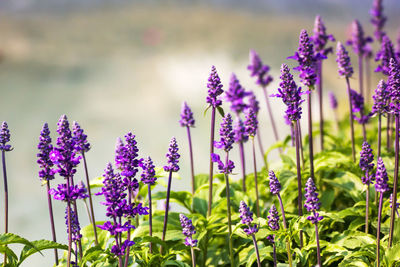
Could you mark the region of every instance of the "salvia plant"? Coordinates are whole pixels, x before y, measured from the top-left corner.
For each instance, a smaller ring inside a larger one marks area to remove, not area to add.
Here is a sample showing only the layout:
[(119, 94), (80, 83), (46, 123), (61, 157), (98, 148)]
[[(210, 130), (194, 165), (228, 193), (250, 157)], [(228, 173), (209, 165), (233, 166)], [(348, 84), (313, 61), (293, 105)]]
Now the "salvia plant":
[[(321, 16), (316, 16), (312, 37), (302, 29), (295, 55), (297, 73), (293, 74), (286, 62), (282, 62), (279, 77), (273, 77), (268, 67), (254, 50), (250, 50), (250, 63), (247, 67), (256, 83), (263, 90), (271, 127), (262, 130), (277, 142), (264, 150), (260, 133), (262, 110), (254, 92), (246, 89), (248, 85), (240, 83), (237, 75), (232, 74), (225, 94), (222, 82), (214, 65), (206, 84), (207, 90), (206, 104), (211, 111), (209, 168), (208, 173), (202, 173), (193, 156), (198, 140), (192, 143), (192, 131), (196, 131), (194, 113), (185, 101), (176, 120), (176, 128), (185, 127), (188, 143), (171, 138), (165, 164), (159, 165), (156, 160), (159, 155), (144, 155), (137, 137), (130, 131), (116, 141), (114, 162), (104, 163), (105, 171), (99, 170), (95, 178), (88, 170), (91, 154), (90, 132), (75, 121), (70, 125), (67, 115), (62, 115), (57, 123), (43, 123), (37, 131), (39, 139), (35, 151), (38, 171), (35, 175), (44, 187), (50, 222), (47, 237), (41, 240), (30, 241), (14, 233), (8, 214), (16, 204), (8, 202), (8, 179), (16, 179), (5, 163), (16, 159), (7, 153), (19, 145), (11, 138), (8, 124), (3, 121), (0, 131), (0, 147), (2, 154), (4, 205), (4, 232), (0, 236), (0, 251), (3, 259), (1, 267), (21, 266), (32, 255), (49, 249), (55, 267), (150, 266), (316, 266), (400, 266), (400, 234), (398, 189), (400, 112), (400, 38), (393, 44), (386, 33), (383, 0), (374, 0), (370, 11), (371, 19), (370, 28), (364, 32), (374, 32), (375, 44), (371, 45), (372, 38), (366, 37), (359, 21), (354, 19), (349, 44), (353, 49), (348, 52), (339, 39), (336, 48), (337, 75), (346, 79), (346, 88), (334, 88), (334, 92), (324, 93), (322, 61), (331, 57), (333, 36), (327, 32)], [(315, 85), (319, 95), (320, 121), (312, 125), (311, 97)], [(370, 58), (377, 60), (375, 92), (370, 98), (368, 82)], [(306, 96), (308, 105), (308, 138), (301, 139), (302, 107)], [(313, 127), (319, 127), (321, 149), (313, 151)], [(237, 176), (231, 154), (235, 149), (239, 150), (241, 173)], [(276, 125), (287, 123), (290, 127), (290, 134), (279, 139)], [(270, 97), (281, 98), (285, 110), (271, 108)], [(257, 141), (265, 164), (257, 168), (255, 141)], [(322, 112), (324, 94), (328, 97), (332, 112), (324, 116)], [(180, 178), (180, 183), (191, 184), (191, 191), (180, 191), (175, 188)], [(269, 163), (268, 156), (273, 151), (280, 152), (280, 159)], [(245, 151), (248, 139), (251, 143), (252, 158), (246, 160)], [(354, 70), (350, 60), (353, 52), (358, 58), (358, 70)], [(386, 129), (387, 149), (382, 149), (382, 133)], [(279, 85), (270, 89), (273, 78), (279, 79)], [(180, 155), (180, 149), (187, 146), (189, 155)], [(350, 79), (356, 80), (359, 88), (351, 88)], [(245, 168), (251, 159), (253, 168), (251, 172)], [(179, 171), (182, 165), (188, 168), (188, 174)], [(395, 123), (395, 137), (388, 136)], [(387, 118), (387, 127), (382, 126), (382, 116)], [(309, 146), (308, 153), (302, 153), (302, 146)], [(102, 205), (102, 212), (95, 213), (97, 205)], [(347, 94), (347, 101), (335, 97)], [(296, 79), (301, 82), (305, 88), (297, 86)], [(339, 112), (342, 106), (349, 106), (344, 112)], [(79, 212), (86, 207), (87, 216)], [(62, 212), (55, 210), (62, 203)], [(353, 124), (353, 120), (358, 121), (362, 127)], [(367, 84), (364, 89), (365, 71)]]

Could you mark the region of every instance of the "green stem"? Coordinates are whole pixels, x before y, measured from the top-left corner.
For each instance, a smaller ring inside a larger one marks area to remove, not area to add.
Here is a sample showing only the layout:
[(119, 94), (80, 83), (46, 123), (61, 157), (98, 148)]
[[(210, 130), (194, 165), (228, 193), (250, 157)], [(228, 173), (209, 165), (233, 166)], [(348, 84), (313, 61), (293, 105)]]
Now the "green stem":
[[(235, 266), (234, 263), (233, 245), (232, 242), (232, 229), (231, 214), (230, 195), (229, 177), (227, 172), (225, 171), (224, 177), (225, 175), (226, 188), (227, 208), (228, 223), (228, 227), (229, 237), (228, 235), (229, 250), (231, 265), (231, 266)], [(229, 152), (226, 152), (225, 168), (227, 168), (229, 161)]]

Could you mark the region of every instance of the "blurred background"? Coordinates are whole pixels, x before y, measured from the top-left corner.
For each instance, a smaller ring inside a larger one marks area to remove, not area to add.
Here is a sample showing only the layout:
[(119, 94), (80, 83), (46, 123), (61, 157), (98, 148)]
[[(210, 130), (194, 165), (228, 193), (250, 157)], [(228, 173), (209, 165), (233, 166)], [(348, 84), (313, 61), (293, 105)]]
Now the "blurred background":
[[(85, 130), (93, 147), (87, 156), (91, 178), (101, 176), (106, 163), (113, 160), (115, 140), (131, 130), (137, 137), (141, 158), (150, 155), (158, 166), (163, 166), (170, 138), (176, 136), (181, 149), (181, 181), (173, 181), (173, 190), (190, 190), (189, 162), (186, 132), (178, 123), (182, 101), (187, 101), (195, 115), (196, 127), (192, 130), (196, 173), (208, 172), (209, 114), (203, 115), (207, 90), (206, 85), (211, 66), (215, 64), (226, 90), (231, 73), (235, 72), (244, 87), (255, 92), (260, 102), (260, 124), (264, 149), (273, 144), (273, 137), (261, 89), (256, 86), (247, 69), (249, 49), (255, 49), (270, 68), (275, 80), (268, 88), (270, 93), (276, 92), (281, 64), (297, 65), (293, 60), (285, 60), (297, 49), (299, 31), (304, 28), (311, 34), (316, 14), (320, 14), (325, 22), (328, 33), (332, 33), (339, 41), (345, 42), (350, 23), (356, 18), (360, 20), (367, 34), (372, 35), (369, 11), (373, 0), (301, 0), (263, 0), (243, 1), (237, 0), (177, 1), (89, 0), (1, 0), (0, 5), (0, 100), (1, 112), (0, 120), (8, 122), (14, 151), (7, 153), (7, 163), (10, 195), (9, 230), (30, 240), (51, 239), (45, 191), (38, 178), (36, 159), (38, 137), (43, 123), (48, 121), (54, 141), (56, 124), (61, 114), (67, 114), (70, 121), (77, 120)], [(339, 99), (347, 99), (344, 80), (339, 79), (336, 69), (335, 57), (331, 55), (324, 63), (325, 117), (334, 117), (328, 105), (327, 90), (335, 91)], [(394, 41), (400, 24), (400, 1), (384, 0), (384, 14), (389, 18), (384, 29)], [(54, 200), (58, 240), (66, 243), (66, 232), (64, 224), (64, 204)], [(271, 99), (281, 139), (290, 132), (282, 118), (284, 110), (280, 99)], [(36, 255), (22, 266), (51, 266), (54, 252), (49, 250), (42, 256)], [(96, 220), (105, 220), (104, 209), (99, 203), (103, 197), (95, 197)], [(0, 203), (0, 231), (4, 230), (3, 199)], [(83, 179), (83, 167), (79, 166), (76, 180)], [(372, 84), (374, 88), (381, 75), (374, 74)], [(81, 225), (89, 224), (86, 216), (82, 212)], [(356, 90), (358, 85), (356, 72), (352, 83)], [(232, 152), (233, 160), (238, 160), (238, 150)], [(3, 179), (1, 178), (0, 197), (3, 198)], [(269, 160), (276, 160), (278, 155), (274, 151)], [(52, 185), (63, 181), (58, 176)], [(356, 57), (353, 64), (357, 71)], [(240, 173), (239, 163), (235, 172)], [(318, 113), (313, 117), (318, 121)], [(341, 106), (348, 107), (345, 101)]]

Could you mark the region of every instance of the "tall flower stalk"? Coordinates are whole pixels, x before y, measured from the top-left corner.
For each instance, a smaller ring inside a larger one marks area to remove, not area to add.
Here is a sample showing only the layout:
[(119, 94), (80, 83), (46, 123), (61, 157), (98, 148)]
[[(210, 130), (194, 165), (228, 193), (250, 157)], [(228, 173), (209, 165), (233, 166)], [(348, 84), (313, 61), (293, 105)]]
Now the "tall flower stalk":
[[(272, 204), (272, 205), (268, 213), (269, 213), (267, 217), (268, 221), (268, 224), (272, 231), (278, 231), (280, 227), (279, 226), (279, 215), (277, 210), (274, 204)], [(276, 248), (275, 239), (275, 235), (276, 234), (267, 236), (267, 238), (273, 245), (273, 258), (274, 266), (276, 267), (277, 265)]]
[(211, 216), (212, 206), (213, 179), (213, 161), (211, 156), (214, 152), (214, 145), (215, 123), (216, 109), (222, 105), (222, 100), (219, 99), (219, 97), (223, 92), (222, 88), (223, 86), (221, 82), (217, 72), (215, 66), (212, 66), (211, 73), (208, 79), (207, 87), (208, 89), (208, 93), (206, 101), (212, 109), (211, 120), (210, 146), (210, 157), (209, 180), (209, 184), (208, 207), (208, 216)]
[(246, 192), (246, 181), (245, 162), (244, 143), (248, 141), (249, 137), (246, 131), (246, 129), (243, 122), (240, 118), (241, 117), (236, 117), (235, 123), (234, 123), (233, 127), (234, 137), (234, 141), (239, 144), (240, 160), (241, 160), (242, 170), (242, 187), (244, 192)]
[[(281, 196), (280, 195), (281, 185), (275, 174), (273, 170), (269, 170), (269, 180), (270, 192), (274, 195), (276, 195), (279, 201), (280, 206), (282, 215), (283, 225), (285, 230), (288, 230), (287, 225), (284, 208)], [(288, 257), (289, 266), (292, 266), (292, 257), (290, 249), (290, 240), (286, 240), (286, 245)]]
[[(294, 125), (295, 133), (296, 155), (297, 178), (298, 186), (298, 215), (302, 217), (302, 190), (301, 175), (300, 152), (300, 143), (301, 141), (299, 131), (299, 121), (301, 117), (302, 111), (301, 104), (305, 101), (300, 97), (305, 93), (301, 91), (301, 87), (297, 87), (289, 68), (286, 64), (282, 64), (281, 69), (281, 75), (280, 77), (281, 81), (278, 90), (278, 94), (273, 95), (282, 99), (287, 108), (285, 112), (285, 119), (292, 122)], [(302, 230), (300, 230), (300, 247), (304, 246), (303, 245)]]
[(360, 94), (354, 90), (350, 90), (352, 106), (353, 110), (353, 114), (359, 112), (360, 116), (358, 117), (354, 114), (354, 119), (359, 122), (362, 126), (363, 140), (366, 141), (367, 139), (366, 124), (367, 124), (370, 117), (370, 114), (365, 115), (364, 104), (364, 97)]
[(194, 195), (196, 189), (195, 186), (195, 176), (194, 167), (193, 152), (191, 136), (190, 128), (195, 126), (195, 121), (193, 117), (193, 113), (190, 108), (185, 101), (184, 103), (183, 101), (181, 112), (181, 118), (179, 122), (181, 126), (182, 127), (186, 127), (188, 139), (189, 147), (190, 158), (191, 170), (192, 191), (192, 195)]
[(305, 194), (306, 200), (304, 206), (307, 210), (308, 212), (312, 212), (312, 215), (308, 216), (307, 219), (313, 223), (315, 227), (316, 240), (317, 246), (317, 260), (318, 266), (322, 266), (321, 263), (320, 247), (319, 240), (318, 226), (318, 222), (323, 219), (323, 217), (318, 215), (320, 214), (316, 211), (318, 211), (320, 207), (321, 203), (319, 201), (318, 194), (316, 190), (315, 184), (312, 178), (310, 177), (307, 181), (305, 189)]
[(386, 169), (384, 164), (382, 160), (383, 159), (379, 157), (377, 161), (377, 169), (375, 177), (376, 178), (375, 189), (379, 194), (378, 218), (377, 235), (377, 241), (376, 246), (377, 250), (376, 254), (377, 266), (380, 266), (380, 239), (382, 212), (383, 194), (387, 191), (389, 191), (388, 181), (388, 177)]
[(228, 231), (229, 235), (228, 237), (229, 249), (231, 265), (234, 266), (234, 261), (233, 246), (231, 238), (232, 234), (231, 208), (230, 195), (229, 174), (232, 173), (234, 166), (233, 162), (229, 160), (229, 152), (232, 148), (234, 141), (234, 133), (232, 127), (232, 117), (228, 112), (224, 117), (219, 131), (220, 135), (220, 141), (215, 141), (214, 145), (216, 148), (224, 150), (226, 156), (225, 159), (225, 164), (221, 161), (219, 156), (216, 154), (212, 154), (213, 161), (218, 163), (218, 167), (221, 173), (223, 173), (225, 178), (226, 186), (227, 209), (228, 223)]
[(89, 198), (90, 212), (90, 216), (89, 218), (92, 224), (94, 233), (95, 241), (96, 246), (98, 244), (97, 229), (95, 223), (95, 218), (91, 191), (88, 171), (86, 157), (85, 158), (85, 153), (89, 151), (91, 147), (90, 143), (87, 140), (87, 135), (83, 133), (85, 132), (75, 120), (73, 123), (73, 138), (75, 143), (74, 146), (75, 150), (77, 153), (81, 153), (83, 160), (85, 172), (86, 181)]
[[(47, 191), (47, 196), (49, 213), (50, 221), (52, 236), (53, 241), (57, 243), (55, 228), (53, 210), (51, 196), (49, 192), (50, 190), (50, 181), (54, 179), (55, 172), (53, 168), (54, 164), (50, 159), (50, 154), (53, 148), (51, 143), (52, 141), (50, 135), (50, 131), (46, 122), (42, 129), (39, 137), (39, 141), (38, 148), (39, 152), (37, 155), (38, 159), (37, 162), (39, 165), (40, 169), (39, 173), (39, 177), (42, 183), (46, 183)], [(58, 265), (58, 254), (57, 249), (54, 249), (55, 259), (55, 264)]]
[(324, 127), (323, 104), (323, 78), (322, 74), (323, 60), (328, 54), (332, 52), (332, 47), (326, 47), (327, 41), (335, 41), (333, 35), (328, 35), (326, 32), (326, 28), (322, 20), (320, 15), (317, 15), (315, 19), (314, 28), (313, 30), (314, 34), (311, 38), (312, 38), (314, 45), (314, 50), (317, 55), (320, 54), (325, 57), (320, 57), (317, 61), (317, 90), (319, 98), (320, 127), (320, 140), (321, 150), (325, 149), (324, 148)]
[(244, 230), (244, 231), (247, 235), (252, 237), (252, 238), (256, 253), (258, 267), (261, 267), (261, 264), (259, 252), (257, 242), (255, 236), (259, 229), (257, 224), (252, 225), (253, 219), (253, 214), (250, 210), (249, 208), (244, 201), (241, 201), (240, 204), (239, 208), (239, 212), (241, 220), (241, 223), (246, 225), (248, 227), (242, 230)]
[(193, 240), (193, 235), (196, 234), (195, 228), (193, 225), (192, 220), (188, 219), (184, 214), (180, 214), (180, 221), (182, 228), (182, 233), (186, 236), (185, 241), (185, 245), (190, 247), (191, 249), (192, 263), (192, 267), (196, 267), (196, 260), (194, 251), (194, 247), (197, 246), (198, 240), (194, 239)]
[(337, 43), (336, 54), (337, 56), (336, 61), (338, 65), (338, 72), (340, 76), (345, 77), (347, 86), (348, 97), (349, 101), (350, 123), (351, 131), (352, 153), (353, 162), (355, 162), (356, 158), (355, 157), (355, 146), (354, 133), (353, 110), (351, 98), (351, 89), (349, 80), (352, 76), (353, 72), (353, 67), (352, 69), (350, 58), (344, 46), (339, 42)]
[(370, 11), (371, 19), (371, 23), (374, 27), (374, 33), (375, 39), (379, 41), (380, 42), (385, 34), (385, 32), (383, 32), (383, 28), (385, 24), (386, 20), (386, 18), (383, 13), (383, 7), (382, 0), (374, 0), (373, 5), (373, 6)]
[(374, 167), (374, 163), (373, 162), (374, 158), (371, 147), (368, 143), (369, 142), (364, 141), (361, 152), (360, 153), (360, 160), (359, 164), (360, 168), (364, 173), (365, 176), (361, 177), (362, 183), (367, 186), (366, 195), (366, 207), (365, 228), (365, 233), (367, 233), (368, 235), (369, 221), (369, 192), (370, 184), (372, 184), (375, 178), (372, 172)]
[(383, 115), (387, 114), (388, 110), (389, 100), (389, 94), (388, 90), (387, 85), (384, 80), (381, 80), (378, 84), (374, 94), (373, 99), (372, 113), (378, 115), (378, 144), (377, 157), (379, 158), (381, 155), (381, 149), (382, 137), (381, 139), (382, 133), (382, 115)]
[[(172, 173), (174, 172), (178, 172), (180, 168), (178, 165), (180, 156), (178, 153), (179, 148), (178, 147), (175, 137), (173, 137), (170, 142), (168, 152), (166, 155), (167, 161), (167, 165), (164, 166), (164, 171), (169, 172), (168, 183), (166, 200), (165, 209), (164, 222), (162, 236), (162, 241), (165, 241), (165, 237), (167, 229), (168, 220), (168, 216), (170, 197), (172, 178)], [(163, 250), (163, 249), (162, 245), (160, 249), (160, 254), (162, 254)]]

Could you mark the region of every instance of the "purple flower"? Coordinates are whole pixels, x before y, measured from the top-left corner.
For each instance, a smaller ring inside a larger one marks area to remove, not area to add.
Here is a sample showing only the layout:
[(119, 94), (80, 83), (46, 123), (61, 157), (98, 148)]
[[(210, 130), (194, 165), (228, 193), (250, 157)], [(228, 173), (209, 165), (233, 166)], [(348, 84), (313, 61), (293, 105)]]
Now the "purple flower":
[(274, 204), (272, 204), (271, 208), (270, 208), (268, 213), (269, 213), (267, 217), (268, 219), (268, 224), (271, 229), (271, 230), (275, 231), (279, 230), (279, 215), (277, 210)]
[(125, 149), (124, 144), (121, 138), (118, 137), (116, 141), (115, 150), (115, 164), (117, 168), (121, 169), (124, 163), (125, 157)]
[(396, 43), (395, 50), (395, 54), (398, 62), (399, 60), (400, 62), (400, 29), (397, 34)]
[(87, 135), (83, 133), (85, 132), (75, 120), (73, 123), (73, 134), (74, 146), (75, 150), (77, 153), (82, 152), (87, 152), (90, 150), (91, 146), (89, 142), (87, 140)]
[(332, 109), (336, 110), (338, 106), (337, 98), (336, 98), (335, 94), (331, 91), (328, 92), (330, 105)]
[(350, 57), (349, 57), (348, 53), (345, 48), (340, 41), (337, 43), (336, 54), (337, 56), (336, 61), (338, 65), (338, 72), (340, 76), (345, 76), (343, 77), (349, 78), (351, 77), (353, 73), (353, 69), (351, 65)]
[(40, 134), (38, 147), (39, 151), (37, 155), (38, 158), (37, 163), (38, 163), (41, 170), (39, 172), (39, 176), (41, 180), (45, 180), (48, 181), (54, 179), (54, 176), (55, 172), (53, 169), (53, 163), (50, 159), (50, 154), (53, 148), (51, 142), (50, 132), (47, 123), (45, 123), (42, 129)]
[(352, 107), (354, 113), (358, 112), (363, 111), (364, 107), (364, 100), (363, 96), (356, 91), (352, 89), (350, 90), (351, 94), (350, 93), (351, 97)]
[(221, 105), (222, 101), (218, 98), (223, 92), (222, 88), (223, 86), (221, 83), (220, 79), (216, 70), (215, 66), (212, 66), (211, 73), (208, 79), (207, 87), (208, 89), (208, 95), (206, 99), (206, 102), (210, 104), (213, 108), (215, 108)]
[(249, 108), (245, 116), (245, 122), (244, 122), (246, 129), (247, 134), (251, 137), (253, 137), (255, 136), (257, 132), (258, 124), (257, 116), (254, 110)]
[(226, 167), (225, 165), (221, 160), (219, 155), (214, 153), (212, 153), (211, 156), (212, 161), (217, 163), (218, 164), (218, 168), (220, 173), (229, 174), (231, 174), (233, 170), (235, 167), (234, 162), (230, 160), (228, 160), (228, 164)]
[(307, 180), (305, 190), (306, 191), (305, 195), (306, 199), (304, 206), (307, 210), (309, 212), (310, 212), (314, 213), (306, 218), (311, 221), (315, 225), (318, 221), (322, 220), (323, 217), (319, 215), (316, 211), (319, 210), (321, 203), (319, 202), (318, 193), (316, 192), (316, 188), (313, 180), (311, 177)]
[(302, 111), (301, 104), (305, 100), (301, 99), (301, 95), (304, 94), (301, 90), (301, 87), (297, 87), (289, 68), (286, 64), (282, 64), (281, 69), (281, 74), (280, 78), (281, 80), (280, 85), (279, 83), (280, 88), (278, 88), (278, 94), (272, 95), (273, 96), (282, 98), (282, 100), (285, 104), (287, 108), (286, 111), (285, 119), (289, 121), (298, 121), (301, 117)]
[(245, 142), (247, 141), (249, 137), (246, 131), (246, 129), (243, 122), (240, 118), (241, 117), (237, 117), (233, 126), (234, 137), (234, 141), (239, 143), (240, 142)]
[(173, 137), (170, 142), (168, 153), (166, 155), (168, 164), (164, 166), (164, 170), (166, 171), (170, 171), (175, 172), (179, 171), (180, 167), (178, 165), (180, 156), (178, 153), (179, 148), (178, 147), (175, 137)]
[(249, 91), (249, 98), (247, 108), (254, 110), (254, 111), (257, 115), (260, 109), (259, 102), (256, 97), (256, 96), (253, 91)]
[(232, 127), (232, 118), (231, 116), (228, 112), (224, 117), (221, 124), (219, 134), (220, 132), (220, 141), (214, 141), (214, 146), (219, 149), (222, 149), (227, 152), (231, 150), (232, 149), (232, 145), (234, 142), (234, 133)]
[(360, 160), (359, 164), (360, 168), (365, 174), (365, 176), (361, 178), (362, 182), (367, 185), (371, 184), (374, 179), (374, 177), (372, 173), (371, 173), (374, 167), (374, 163), (373, 162), (374, 158), (371, 147), (368, 143), (369, 142), (364, 141), (362, 147), (362, 149), (360, 153)]
[(232, 73), (230, 81), (229, 88), (225, 93), (225, 98), (229, 103), (230, 101), (230, 109), (234, 112), (238, 114), (247, 108), (247, 106), (244, 102), (244, 98), (249, 95), (250, 95), (250, 92), (246, 92), (244, 88), (242, 86), (234, 73)]
[(314, 27), (313, 31), (314, 35), (311, 37), (313, 41), (314, 45), (314, 49), (316, 53), (319, 53), (325, 56), (329, 53), (333, 52), (332, 51), (332, 47), (325, 48), (327, 43), (329, 39), (331, 41), (336, 41), (332, 34), (326, 34), (326, 28), (322, 20), (320, 15), (317, 15), (315, 19)]
[(383, 193), (387, 191), (389, 191), (388, 181), (388, 177), (387, 172), (385, 166), (381, 157), (379, 157), (377, 161), (377, 168), (375, 176), (376, 179), (375, 186), (376, 191), (379, 192)]
[(387, 85), (390, 97), (390, 108), (391, 112), (395, 114), (399, 114), (400, 112), (400, 70), (398, 65), (396, 61), (392, 58), (390, 61), (389, 67), (390, 67), (388, 80)]
[[(82, 237), (82, 235), (80, 232), (81, 229), (80, 226), (78, 219), (74, 210), (72, 209), (70, 210), (71, 222), (71, 229), (72, 229), (71, 233), (72, 237), (72, 241), (75, 242), (79, 241)], [(66, 207), (65, 213), (65, 217), (67, 228), (67, 232), (69, 235), (68, 220), (68, 207)]]
[(142, 174), (141, 175), (141, 181), (145, 184), (155, 185), (154, 184), (157, 179), (155, 176), (155, 167), (151, 158), (149, 156), (148, 158), (141, 161), (140, 166), (143, 170)]
[(269, 180), (270, 192), (275, 195), (279, 194), (279, 193), (281, 189), (281, 185), (275, 174), (273, 170), (270, 170), (269, 173)]
[(180, 221), (182, 228), (182, 232), (186, 237), (185, 241), (185, 245), (188, 246), (194, 247), (198, 245), (197, 244), (198, 240), (194, 239), (192, 239), (192, 237), (196, 232), (191, 220), (187, 218), (184, 214), (180, 214)]
[(256, 224), (252, 226), (253, 218), (253, 214), (250, 210), (249, 208), (244, 201), (241, 201), (240, 204), (239, 208), (239, 212), (241, 220), (241, 223), (246, 225), (249, 228), (245, 228), (244, 231), (247, 235), (251, 235), (257, 233), (259, 229), (258, 230), (258, 225), (256, 225)]
[(376, 54), (375, 61), (380, 61), (380, 63), (375, 70), (375, 72), (381, 72), (385, 75), (389, 75), (390, 67), (390, 59), (392, 58), (396, 59), (396, 57), (392, 43), (387, 35), (385, 35), (382, 40), (381, 47), (381, 48)]
[(84, 186), (83, 188), (77, 185), (70, 185), (69, 190), (69, 194), (68, 191), (67, 184), (63, 183), (64, 184), (59, 184), (57, 185), (57, 189), (53, 188), (50, 189), (49, 194), (53, 195), (53, 199), (69, 202), (73, 201), (77, 199), (84, 199), (88, 197), (86, 188)]
[(11, 145), (6, 145), (10, 140), (10, 133), (9, 131), (7, 122), (3, 121), (0, 131), (0, 150), (5, 151), (11, 151), (12, 149)]
[(387, 84), (383, 81), (385, 80), (380, 80), (376, 89), (375, 90), (375, 95), (373, 96), (373, 100), (374, 102), (372, 108), (372, 113), (377, 114), (381, 114), (386, 113), (388, 112), (389, 100), (389, 92), (387, 86)]
[(181, 118), (179, 122), (182, 127), (194, 127), (195, 123), (195, 121), (193, 117), (193, 113), (190, 108), (185, 101), (184, 103), (183, 101), (181, 112)]
[(300, 79), (303, 84), (309, 87), (314, 86), (316, 79), (316, 64), (317, 60), (325, 57), (319, 54), (314, 55), (314, 50), (313, 45), (308, 35), (307, 31), (303, 29), (300, 34), (298, 51), (296, 52), (294, 56), (288, 57), (289, 58), (297, 60), (299, 65), (293, 69), (300, 71)]
[(270, 69), (268, 65), (263, 65), (263, 64), (259, 56), (255, 51), (251, 49), (249, 53), (249, 59), (250, 63), (247, 68), (251, 73), (250, 72), (251, 77), (256, 77), (256, 84), (260, 85), (260, 86), (264, 87), (269, 86), (267, 85), (273, 81), (273, 80), (272, 76), (268, 74), (268, 73)]
[(383, 14), (383, 9), (382, 0), (374, 0), (372, 9), (370, 11), (371, 17), (372, 15), (371, 22), (376, 30), (374, 32), (375, 38), (380, 41), (385, 34), (382, 30), (386, 21), (386, 17)]
[(369, 52), (367, 44), (373, 41), (371, 37), (366, 37), (365, 38), (363, 29), (359, 21), (358, 20), (354, 20), (351, 25), (351, 39), (346, 42), (347, 45), (352, 45), (353, 49), (355, 53), (362, 56)]
[[(390, 205), (390, 208), (392, 208), (393, 199), (393, 195), (391, 192), (389, 201)], [(400, 206), (400, 203), (397, 202), (397, 199), (396, 202), (396, 213), (398, 208), (399, 210)]]

